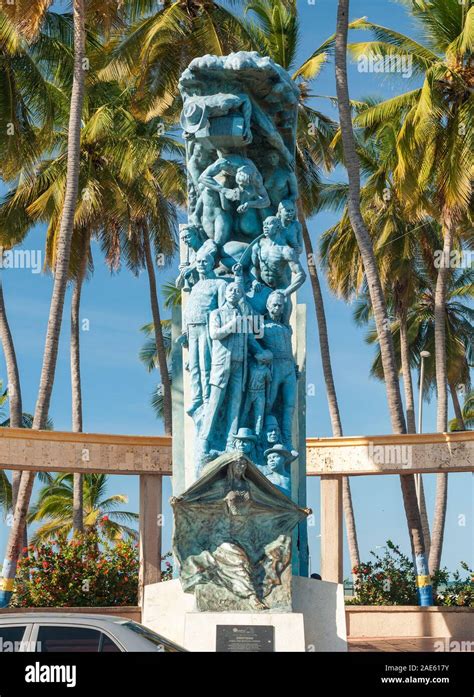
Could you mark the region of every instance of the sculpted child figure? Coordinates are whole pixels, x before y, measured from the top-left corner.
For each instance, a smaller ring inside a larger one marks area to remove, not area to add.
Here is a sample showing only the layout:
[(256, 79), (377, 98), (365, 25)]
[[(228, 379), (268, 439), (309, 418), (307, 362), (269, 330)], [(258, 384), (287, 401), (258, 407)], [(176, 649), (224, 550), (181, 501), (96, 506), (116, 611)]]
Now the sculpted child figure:
[(271, 368), (272, 356), (271, 352), (267, 351), (262, 351), (251, 360), (249, 366), (249, 374), (246, 389), (246, 395), (242, 415), (243, 422), (253, 424), (254, 430), (258, 438), (262, 432), (265, 409), (269, 387), (272, 379), (272, 372)]

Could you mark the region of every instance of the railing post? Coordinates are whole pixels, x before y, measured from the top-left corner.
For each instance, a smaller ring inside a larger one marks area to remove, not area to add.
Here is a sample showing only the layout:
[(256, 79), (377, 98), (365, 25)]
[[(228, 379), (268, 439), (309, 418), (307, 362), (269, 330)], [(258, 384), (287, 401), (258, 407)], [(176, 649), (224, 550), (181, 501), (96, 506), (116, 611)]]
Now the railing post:
[(343, 516), (342, 493), (342, 476), (331, 476), (323, 475), (321, 480), (321, 580), (342, 583), (343, 581)]
[(139, 551), (140, 555), (139, 578), (139, 605), (143, 606), (145, 586), (160, 581), (161, 575), (162, 535), (162, 475), (140, 475), (139, 533)]

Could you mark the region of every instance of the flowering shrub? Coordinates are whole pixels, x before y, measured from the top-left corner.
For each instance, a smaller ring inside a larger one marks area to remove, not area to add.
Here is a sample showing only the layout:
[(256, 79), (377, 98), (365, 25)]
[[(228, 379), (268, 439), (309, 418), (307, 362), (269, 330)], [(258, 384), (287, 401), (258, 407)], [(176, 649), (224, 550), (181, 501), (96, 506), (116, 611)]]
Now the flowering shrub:
[[(96, 532), (76, 536), (70, 541), (63, 537), (53, 542), (28, 547), (24, 551), (25, 555), (20, 560), (12, 603), (15, 607), (45, 607), (80, 606), (94, 607), (137, 605), (139, 559), (138, 558), (138, 544), (128, 541), (120, 541), (112, 545), (105, 540)], [(163, 580), (170, 578), (172, 574), (172, 567), (168, 560)]]
[[(365, 562), (352, 570), (355, 577), (354, 590), (354, 598), (348, 601), (348, 604), (359, 605), (418, 605), (416, 585), (416, 574), (413, 562), (400, 551), (399, 547), (389, 540), (386, 544), (385, 553), (381, 556), (372, 551), (373, 561)], [(441, 586), (449, 583), (449, 574), (446, 569), (442, 569), (432, 578), (436, 605), (449, 605), (472, 606), (474, 597), (470, 578), (462, 579), (458, 571), (453, 575), (453, 580), (445, 591), (436, 591)], [(470, 571), (466, 564), (460, 563), (466, 571)]]

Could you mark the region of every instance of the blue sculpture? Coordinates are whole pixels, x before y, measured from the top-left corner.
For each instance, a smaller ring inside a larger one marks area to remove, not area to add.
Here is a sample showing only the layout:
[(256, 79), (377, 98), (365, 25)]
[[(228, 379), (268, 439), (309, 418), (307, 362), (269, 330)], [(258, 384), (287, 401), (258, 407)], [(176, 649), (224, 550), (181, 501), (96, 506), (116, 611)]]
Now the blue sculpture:
[[(296, 215), (297, 185), (294, 159), (298, 90), (285, 71), (270, 60), (255, 53), (242, 52), (226, 56), (206, 56), (193, 60), (180, 79), (183, 107), (181, 120), (186, 142), (188, 178), (188, 223), (181, 231), (184, 252), (176, 285), (187, 293), (181, 344), (188, 348), (187, 365), (191, 378), (191, 403), (185, 406), (195, 425), (195, 450), (196, 477), (204, 466), (224, 452), (235, 448), (247, 452), (247, 441), (238, 437), (246, 428), (252, 432), (252, 458), (262, 471), (268, 471), (264, 454), (269, 445), (281, 445), (293, 453), (292, 430), (298, 374), (292, 350), (289, 320), (292, 308), (291, 297), (307, 278), (299, 259), (303, 247), (301, 226)], [(271, 415), (279, 430), (278, 443), (267, 443), (264, 422)]]
[(175, 523), (173, 538), (173, 548), (180, 567), (180, 576), (184, 591), (196, 593), (197, 609), (204, 611), (246, 611), (271, 609), (291, 612), (291, 530), (312, 511), (296, 505), (264, 476), (241, 451), (224, 454), (208, 465), (199, 479), (180, 496), (171, 498)]

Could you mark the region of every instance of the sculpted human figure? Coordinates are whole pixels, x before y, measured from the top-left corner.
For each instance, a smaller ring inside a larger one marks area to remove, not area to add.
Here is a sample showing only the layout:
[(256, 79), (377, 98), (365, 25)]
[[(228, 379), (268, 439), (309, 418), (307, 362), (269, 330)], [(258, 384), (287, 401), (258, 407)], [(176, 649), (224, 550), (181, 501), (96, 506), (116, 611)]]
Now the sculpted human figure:
[(242, 422), (252, 424), (256, 435), (260, 436), (263, 426), (263, 422), (265, 414), (265, 407), (267, 395), (272, 379), (272, 372), (271, 368), (272, 358), (271, 352), (263, 351), (254, 356), (249, 362), (248, 379), (246, 387), (246, 396), (242, 413)]
[(231, 235), (233, 219), (232, 215), (231, 206), (225, 195), (221, 195), (217, 189), (210, 187), (200, 185), (200, 193), (193, 214), (189, 217), (194, 224), (201, 224), (208, 238), (214, 240), (217, 245), (221, 246), (229, 240)]
[[(219, 150), (219, 158), (203, 172), (199, 178), (199, 182), (204, 189), (218, 194), (221, 202), (221, 208), (227, 211), (230, 207), (230, 201), (239, 201), (242, 191), (234, 186), (238, 170), (244, 168), (241, 172), (240, 178), (242, 183), (248, 190), (245, 195), (249, 200), (242, 203), (242, 208), (239, 215), (246, 213), (251, 207), (263, 207), (268, 206), (269, 202), (268, 194), (263, 184), (263, 180), (256, 166), (249, 158), (237, 153), (228, 153)], [(255, 225), (250, 226), (244, 222), (243, 232), (246, 236), (256, 237), (260, 232), (260, 222), (255, 230)], [(251, 199), (255, 203), (245, 206)], [(227, 242), (228, 237), (221, 242), (217, 244)]]
[(237, 187), (234, 191), (235, 199), (238, 202), (237, 211), (238, 216), (235, 220), (236, 231), (245, 236), (254, 238), (260, 233), (261, 225), (260, 209), (264, 209), (269, 205), (270, 201), (267, 191), (261, 185), (260, 175), (256, 176), (254, 170), (246, 164), (237, 169), (235, 179)]
[(213, 269), (215, 260), (214, 256), (201, 248), (196, 254), (195, 264), (199, 279), (193, 286), (186, 304), (184, 314), (184, 333), (181, 339), (181, 344), (189, 346), (189, 357), (188, 364), (191, 377), (191, 404), (186, 411), (191, 417), (209, 396), (209, 385), (211, 366), (211, 349), (208, 328), (208, 314), (225, 302), (225, 294), (227, 283), (222, 279), (217, 279)]
[[(262, 284), (273, 290), (280, 290), (286, 299), (304, 283), (306, 274), (299, 260), (296, 251), (287, 244), (283, 236), (282, 226), (279, 218), (270, 215), (263, 223), (263, 236), (254, 246), (252, 250), (252, 275), (254, 276), (253, 289), (258, 293)], [(291, 306), (289, 302), (285, 308), (284, 321), (288, 321), (291, 310)]]
[[(240, 306), (243, 296), (241, 283), (233, 282), (226, 286), (224, 304), (210, 313), (209, 324), (209, 334), (212, 341), (212, 354), (210, 378), (210, 390), (205, 419), (201, 431), (201, 448), (203, 453), (209, 452), (211, 445), (210, 440), (215, 427), (219, 420), (224, 421), (228, 449), (232, 443), (232, 434), (236, 434), (244, 387), (246, 383), (248, 352), (255, 354), (262, 350), (252, 333), (247, 330), (246, 319)], [(220, 413), (223, 406), (225, 407), (224, 416)]]
[(277, 216), (281, 223), (283, 236), (287, 245), (293, 248), (298, 256), (303, 252), (303, 245), (302, 226), (297, 217), (297, 211), (295, 201), (288, 199), (282, 199), (278, 205)]
[(267, 301), (268, 318), (264, 321), (264, 329), (261, 344), (273, 354), (272, 380), (270, 387), (266, 408), (267, 414), (275, 413), (277, 409), (280, 416), (282, 442), (288, 450), (292, 452), (292, 425), (297, 393), (297, 367), (293, 358), (292, 343), (292, 329), (282, 321), (284, 316), (286, 299), (284, 294), (280, 291), (275, 291), (270, 294)]
[(190, 211), (194, 211), (198, 200), (200, 191), (199, 182), (199, 177), (204, 170), (215, 160), (215, 151), (204, 143), (194, 142), (192, 149), (192, 153), (187, 162), (188, 180), (188, 199)]
[(207, 253), (217, 256), (217, 246), (213, 240), (206, 239), (203, 230), (198, 226), (188, 224), (181, 227), (180, 234), (181, 241), (185, 244), (187, 251), (187, 257), (185, 262), (179, 264), (179, 274), (176, 280), (176, 287), (181, 288), (188, 292), (193, 284), (199, 279), (196, 267), (196, 253), (201, 249), (201, 255)]
[(232, 450), (237, 451), (245, 455), (251, 460), (255, 459), (252, 456), (256, 441), (257, 441), (257, 437), (254, 431), (250, 428), (239, 428), (236, 434), (232, 434), (233, 439), (232, 446)]
[(291, 477), (289, 469), (289, 465), (296, 457), (281, 444), (276, 444), (265, 451), (264, 455), (266, 460), (267, 467), (266, 476), (278, 489), (287, 495), (291, 497)]
[(294, 172), (286, 167), (280, 166), (280, 154), (275, 150), (269, 150), (264, 157), (264, 165), (263, 172), (264, 184), (270, 198), (271, 206), (268, 210), (267, 215), (275, 215), (281, 201), (286, 200), (296, 200), (297, 196), (297, 181)]

